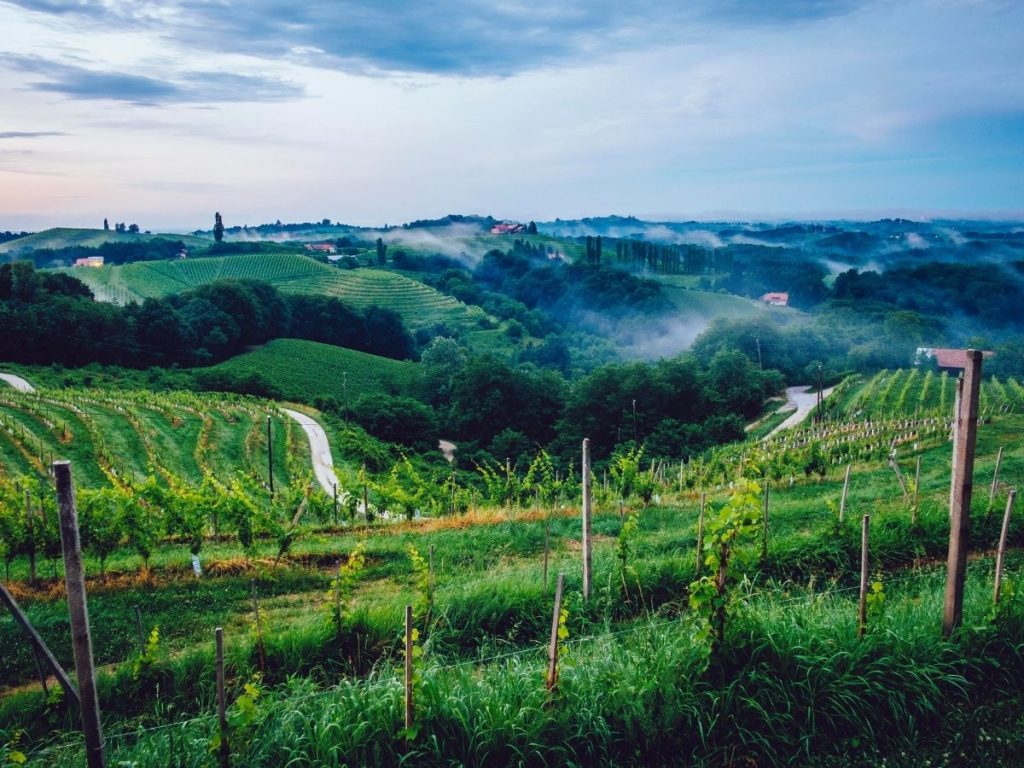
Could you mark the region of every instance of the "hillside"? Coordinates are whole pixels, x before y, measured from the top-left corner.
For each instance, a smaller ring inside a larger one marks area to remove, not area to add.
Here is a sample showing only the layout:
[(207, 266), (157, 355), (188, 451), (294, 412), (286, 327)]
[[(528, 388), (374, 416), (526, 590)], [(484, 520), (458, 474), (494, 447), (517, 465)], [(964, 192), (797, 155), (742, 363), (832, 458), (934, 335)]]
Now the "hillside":
[(364, 394), (374, 392), (406, 394), (416, 386), (420, 375), (418, 364), (393, 360), (357, 351), (314, 342), (292, 339), (276, 339), (259, 348), (203, 370), (240, 377), (258, 374), (280, 390), (285, 399), (309, 402), (321, 397), (330, 397), (344, 404), (346, 396), (353, 402)]
[(245, 254), (231, 256), (137, 263), (86, 270), (64, 270), (83, 280), (101, 300), (122, 303), (169, 295), (220, 279), (232, 278), (262, 280), (288, 293), (335, 296), (358, 308), (379, 305), (398, 312), (412, 329), (441, 323), (474, 330), (487, 315), (478, 308), (468, 306), (421, 283), (397, 273), (374, 269), (343, 270), (298, 254)]
[(72, 246), (95, 247), (108, 242), (135, 242), (159, 238), (182, 241), (187, 247), (194, 248), (208, 247), (211, 241), (190, 235), (165, 233), (145, 234), (118, 233), (112, 230), (72, 228), (53, 228), (8, 241), (0, 244), (0, 254), (16, 254), (29, 250), (66, 248)]

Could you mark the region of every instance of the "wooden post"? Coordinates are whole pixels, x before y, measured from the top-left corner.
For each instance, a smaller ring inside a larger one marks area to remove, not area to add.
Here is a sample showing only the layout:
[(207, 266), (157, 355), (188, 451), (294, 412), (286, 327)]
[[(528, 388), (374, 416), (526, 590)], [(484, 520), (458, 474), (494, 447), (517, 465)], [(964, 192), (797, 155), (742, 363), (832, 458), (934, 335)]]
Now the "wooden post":
[(1005, 552), (1012, 509), (1015, 501), (1016, 489), (1010, 489), (1008, 497), (1002, 524), (1000, 537), (997, 549), (995, 569), (994, 598), (993, 596), (994, 603), (998, 603), (1000, 598), (1002, 576)]
[(30, 490), (26, 489), (25, 494), (26, 527), (29, 564), (29, 581), (30, 585), (35, 585), (37, 581), (36, 556), (36, 547), (34, 531), (34, 515), (31, 503), (31, 494)]
[(973, 471), (978, 415), (978, 407), (982, 369), (982, 352), (970, 349), (966, 351), (967, 363), (957, 417), (956, 441), (954, 447), (952, 490), (950, 505), (951, 519), (943, 618), (943, 634), (949, 636), (958, 628), (962, 621), (963, 598), (969, 540), (970, 508), (973, 485)]
[(137, 627), (140, 649), (140, 654), (145, 654), (146, 646), (146, 639), (142, 619), (140, 606), (135, 605), (134, 610), (137, 622)]
[(266, 418), (266, 425), (268, 445), (268, 463), (269, 491), (272, 498), (274, 494), (273, 461), (272, 440), (272, 435), (271, 416), (268, 414)]
[(230, 751), (228, 739), (228, 725), (226, 717), (226, 701), (223, 638), (223, 631), (222, 627), (215, 627), (216, 651), (216, 677), (217, 699), (219, 730), (220, 742), (218, 752), (218, 760), (220, 768), (229, 768), (230, 762)]
[(363, 497), (364, 517), (367, 522), (371, 522), (371, 514), (369, 509), (368, 500), (368, 484), (364, 480), (363, 487)]
[(582, 592), (584, 601), (588, 600), (591, 592), (592, 546), (591, 515), (591, 487), (590, 446), (589, 438), (584, 438), (582, 445), (582, 532), (583, 554), (583, 573)]
[(559, 573), (556, 584), (553, 614), (549, 650), (549, 665), (546, 683), (549, 691), (553, 691), (557, 685), (558, 667), (558, 633), (564, 583), (564, 573)]
[(255, 579), (251, 579), (251, 595), (255, 618), (255, 625), (257, 636), (257, 646), (259, 666), (261, 672), (265, 672), (266, 668), (265, 649), (262, 632), (261, 622), (256, 583)]
[(81, 705), (82, 724), (85, 739), (87, 765), (91, 768), (102, 768), (105, 764), (104, 750), (92, 649), (76, 504), (70, 461), (58, 461), (53, 464), (59, 507), (60, 532), (65, 570), (65, 579), (75, 665)]
[(863, 637), (866, 631), (867, 617), (866, 606), (868, 583), (869, 557), (869, 515), (864, 515), (862, 521), (861, 571), (860, 576), (859, 606), (858, 619), (858, 636)]
[(37, 660), (41, 660), (56, 678), (70, 700), (77, 706), (80, 702), (79, 695), (67, 674), (57, 661), (38, 633), (2, 583), (0, 583), (0, 603), (4, 604), (11, 612), (15, 620), (32, 644)]
[(762, 565), (767, 564), (768, 552), (768, 534), (769, 512), (769, 481), (765, 480), (763, 504), (762, 535), (762, 546), (761, 559)]
[(336, 527), (338, 524), (338, 490), (337, 483), (333, 483), (333, 523)]
[(696, 546), (695, 578), (700, 578), (702, 569), (703, 559), (702, 553), (703, 547), (704, 521), (706, 498), (706, 492), (701, 492), (700, 503), (698, 518)]
[(842, 524), (845, 518), (845, 509), (848, 493), (852, 464), (848, 464), (845, 474), (844, 482), (839, 509), (839, 523)]
[(405, 611), (405, 664), (404, 673), (405, 705), (404, 722), (407, 741), (414, 723), (413, 676), (413, 605), (407, 605)]
[(547, 522), (545, 529), (545, 539), (543, 565), (543, 583), (545, 594), (548, 586), (548, 572), (549, 564), (550, 542), (550, 518)]
[(918, 516), (919, 496), (921, 465), (921, 457), (919, 454), (916, 459), (914, 486), (911, 523), (912, 525), (916, 525)]
[[(950, 495), (951, 501), (955, 492), (954, 490), (956, 482), (956, 447), (959, 441), (958, 436), (960, 428), (959, 419), (964, 383), (964, 376), (962, 372), (958, 377), (955, 383), (955, 396), (952, 431), (953, 454), (951, 458), (951, 474)], [(949, 513), (952, 522), (952, 502)]]
[(1003, 455), (1003, 448), (1001, 445), (998, 450), (996, 462), (992, 481), (990, 489), (989, 503), (990, 505), (994, 502), (998, 489), (998, 481), (1001, 463)]
[(428, 551), (428, 575), (429, 587), (432, 594), (436, 580), (434, 561), (434, 545), (430, 543)]

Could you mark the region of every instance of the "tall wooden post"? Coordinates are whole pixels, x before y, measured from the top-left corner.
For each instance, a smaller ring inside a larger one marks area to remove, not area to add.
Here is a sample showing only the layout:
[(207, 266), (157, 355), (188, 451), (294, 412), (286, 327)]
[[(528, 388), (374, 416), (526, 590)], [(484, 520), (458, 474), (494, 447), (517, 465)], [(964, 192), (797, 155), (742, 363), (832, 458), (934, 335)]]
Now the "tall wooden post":
[[(955, 397), (952, 428), (952, 442), (954, 447), (950, 465), (951, 469), (950, 499), (953, 499), (956, 480), (955, 462), (956, 460), (956, 447), (960, 430), (959, 417), (964, 386), (964, 376), (962, 372), (958, 377), (955, 383)], [(949, 512), (952, 521), (952, 505)]]
[(912, 509), (912, 515), (911, 524), (914, 525), (917, 523), (919, 500), (920, 479), (921, 471), (921, 457), (919, 454), (916, 459), (914, 486)]
[(591, 588), (592, 548), (591, 521), (591, 479), (590, 456), (590, 443), (589, 438), (584, 438), (582, 445), (582, 531), (583, 553), (583, 571), (582, 594), (585, 601), (589, 599)]
[(29, 583), (34, 586), (37, 581), (36, 556), (36, 543), (34, 531), (34, 515), (31, 503), (31, 491), (26, 488), (25, 495), (26, 531), (28, 540), (29, 578)]
[(257, 647), (259, 666), (261, 672), (266, 672), (266, 661), (265, 648), (263, 638), (256, 583), (255, 579), (251, 579), (251, 596), (254, 612), (255, 626), (257, 637)]
[(850, 476), (852, 467), (852, 464), (848, 464), (846, 469), (843, 488), (839, 508), (839, 522), (843, 524), (845, 517), (845, 509), (848, 493)]
[(222, 627), (215, 627), (215, 663), (219, 733), (220, 741), (218, 752), (218, 760), (220, 768), (229, 768), (230, 760), (230, 750), (228, 736), (228, 725), (226, 715), (226, 700), (223, 637), (223, 631)]
[(704, 558), (703, 556), (704, 518), (705, 514), (706, 496), (706, 492), (701, 492), (697, 529), (696, 552), (695, 578), (700, 578)]
[(546, 522), (545, 533), (545, 538), (543, 564), (543, 584), (545, 595), (548, 585), (548, 575), (550, 551), (550, 519)]
[(338, 490), (337, 483), (332, 483), (333, 491), (333, 522), (336, 527), (338, 524)]
[(272, 429), (271, 416), (268, 414), (266, 418), (266, 426), (268, 446), (268, 465), (269, 487), (270, 495), (274, 496), (273, 460), (272, 441)]
[(87, 764), (90, 768), (103, 768), (105, 761), (91, 640), (75, 495), (72, 478), (70, 461), (59, 461), (52, 464), (58, 496), (60, 529), (74, 658), (81, 705), (82, 725), (85, 739)]
[(990, 505), (994, 502), (998, 489), (998, 485), (999, 475), (1004, 448), (1001, 445), (998, 450), (993, 477), (990, 489), (989, 501)]
[(559, 573), (556, 584), (556, 588), (549, 648), (549, 667), (546, 681), (548, 690), (553, 691), (557, 684), (558, 670), (558, 634), (564, 584), (564, 573)]
[(866, 606), (868, 583), (869, 559), (869, 515), (864, 515), (862, 521), (862, 538), (860, 584), (858, 622), (858, 636), (862, 638), (866, 631), (867, 617)]
[(993, 596), (994, 603), (998, 603), (1000, 598), (1003, 566), (1010, 521), (1013, 506), (1015, 501), (1016, 489), (1011, 489), (1009, 493), (1002, 523), (1000, 538), (998, 543), (995, 570), (994, 597)]
[(970, 509), (973, 486), (973, 471), (982, 365), (982, 352), (971, 349), (966, 352), (967, 363), (957, 415), (956, 440), (954, 446), (952, 488), (950, 507), (951, 519), (943, 618), (943, 634), (949, 636), (958, 628), (962, 621), (963, 595), (969, 544)]
[(762, 565), (767, 564), (768, 552), (768, 535), (769, 513), (769, 481), (765, 481), (763, 504), (762, 535), (762, 546), (761, 559)]
[(407, 605), (405, 611), (405, 656), (404, 679), (405, 701), (404, 724), (407, 737), (413, 727), (414, 723), (413, 676), (413, 605)]

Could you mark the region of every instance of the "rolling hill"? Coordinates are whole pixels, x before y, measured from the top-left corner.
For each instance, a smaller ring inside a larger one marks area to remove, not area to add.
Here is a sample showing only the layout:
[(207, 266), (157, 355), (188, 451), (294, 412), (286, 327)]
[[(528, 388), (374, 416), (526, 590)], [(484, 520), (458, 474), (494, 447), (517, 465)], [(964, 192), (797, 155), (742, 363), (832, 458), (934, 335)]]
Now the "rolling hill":
[(212, 243), (208, 240), (190, 235), (165, 233), (147, 234), (120, 233), (111, 230), (70, 228), (53, 228), (8, 241), (0, 244), (0, 254), (17, 254), (31, 250), (46, 249), (56, 249), (74, 246), (89, 247), (97, 247), (106, 242), (135, 242), (159, 238), (181, 241), (190, 248), (207, 247)]

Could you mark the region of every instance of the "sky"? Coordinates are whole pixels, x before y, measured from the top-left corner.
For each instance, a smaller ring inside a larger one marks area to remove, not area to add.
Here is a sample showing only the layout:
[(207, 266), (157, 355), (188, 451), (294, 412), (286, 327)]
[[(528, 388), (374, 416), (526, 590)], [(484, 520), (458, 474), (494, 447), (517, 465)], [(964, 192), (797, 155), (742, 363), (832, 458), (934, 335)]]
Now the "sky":
[(374, 226), (463, 212), (526, 221), (617, 214), (653, 219), (786, 219), (966, 216), (1024, 218), (1024, 2), (1017, 0), (567, 0), (552, 4), (511, 0), (310, 0), (101, 0), (0, 0), (0, 230), (101, 225), (103, 217), (159, 232), (209, 228), (218, 210), (228, 225), (325, 219)]

